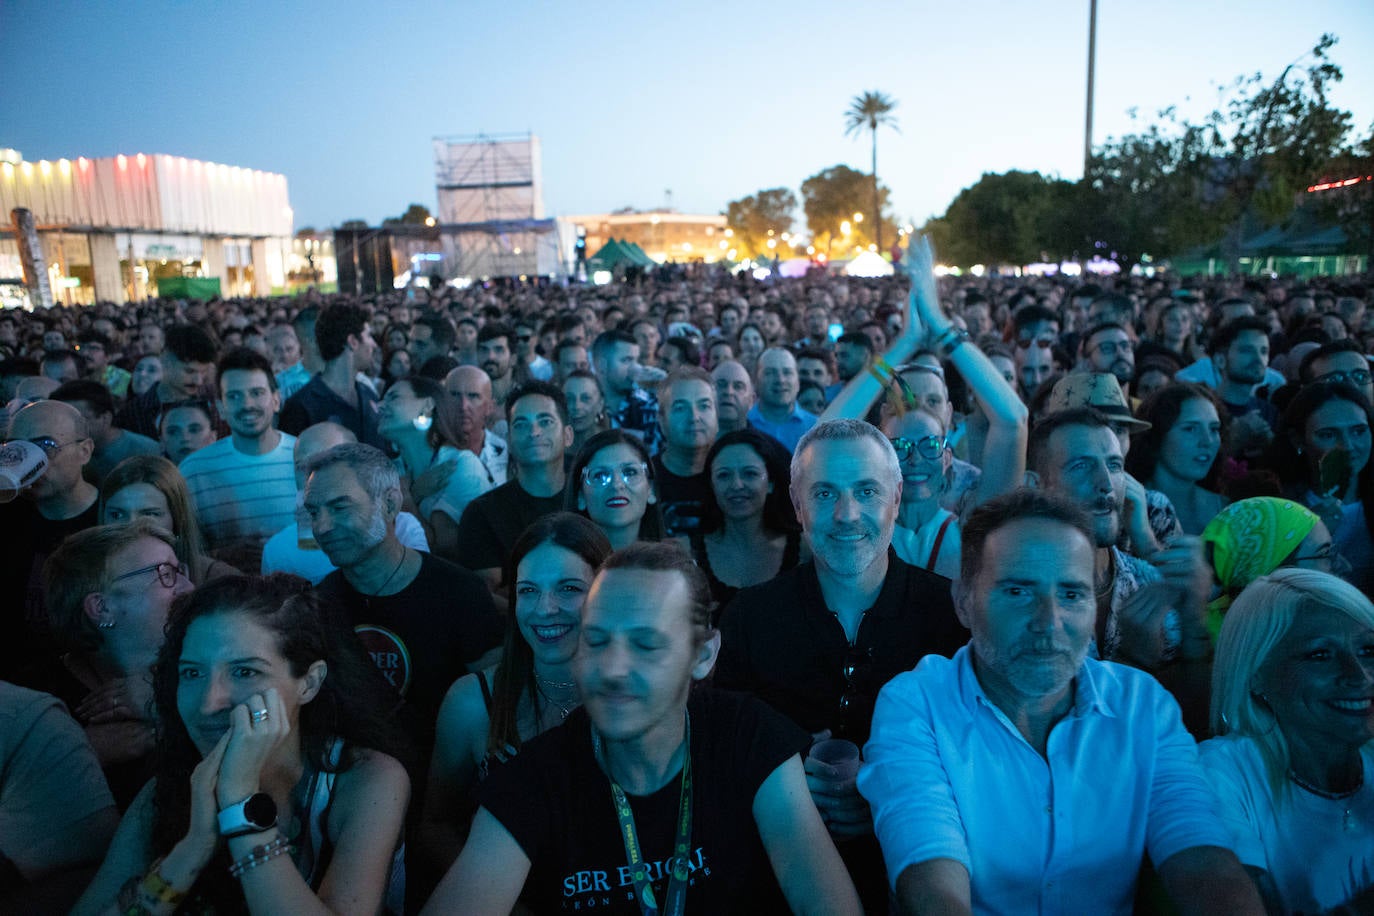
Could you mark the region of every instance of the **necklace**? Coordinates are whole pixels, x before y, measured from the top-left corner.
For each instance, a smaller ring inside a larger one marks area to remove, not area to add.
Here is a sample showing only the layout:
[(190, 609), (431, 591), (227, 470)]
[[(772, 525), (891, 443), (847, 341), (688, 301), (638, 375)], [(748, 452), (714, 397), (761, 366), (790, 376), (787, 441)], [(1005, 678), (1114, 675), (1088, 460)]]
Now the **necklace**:
[(537, 690), (541, 697), (549, 704), (557, 708), (560, 714), (560, 721), (565, 721), (573, 709), (579, 704), (580, 698), (575, 693), (570, 704), (566, 705), (553, 697), (549, 690), (575, 690), (577, 684), (570, 682), (566, 683), (546, 680), (536, 673), (535, 677)]
[[(1340, 792), (1330, 792), (1312, 784), (1301, 778), (1290, 768), (1287, 775), (1291, 782), (1305, 791), (1316, 796), (1330, 801), (1347, 802), (1359, 793), (1364, 785), (1363, 771), (1355, 786), (1348, 790)], [(1353, 815), (1351, 804), (1344, 804), (1341, 822), (1343, 831), (1353, 832), (1358, 825)]]
[(409, 548), (403, 546), (402, 554), (396, 566), (380, 587), (373, 593), (372, 597), (377, 597), (382, 596), (390, 582), (393, 580), (404, 564), (408, 556)]

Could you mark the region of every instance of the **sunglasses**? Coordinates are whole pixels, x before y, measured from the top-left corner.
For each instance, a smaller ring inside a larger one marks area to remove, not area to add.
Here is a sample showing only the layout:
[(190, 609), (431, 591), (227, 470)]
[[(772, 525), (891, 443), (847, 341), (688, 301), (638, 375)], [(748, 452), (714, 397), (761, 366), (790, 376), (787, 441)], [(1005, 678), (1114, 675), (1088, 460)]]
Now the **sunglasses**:
[(857, 682), (867, 679), (872, 665), (872, 649), (851, 645), (846, 651), (840, 670), (845, 681), (845, 689), (840, 698), (840, 733), (847, 731), (849, 722), (857, 715), (856, 708), (865, 703), (865, 698)]
[(638, 463), (629, 463), (622, 465), (618, 468), (589, 468), (584, 471), (584, 480), (587, 485), (599, 489), (604, 489), (611, 486), (617, 473), (625, 486), (634, 486), (648, 472), (646, 463)]
[(941, 457), (948, 445), (947, 439), (939, 436), (929, 435), (914, 440), (904, 437), (898, 437), (889, 439), (901, 463), (908, 461), (914, 452), (927, 460), (933, 460)]
[(1031, 345), (1035, 345), (1042, 349), (1051, 349), (1055, 343), (1055, 337), (1030, 337), (1018, 339), (1017, 344), (1018, 348), (1024, 350), (1030, 349)]
[(1346, 383), (1361, 386), (1367, 385), (1370, 381), (1372, 376), (1370, 371), (1362, 370), (1352, 370), (1350, 371), (1339, 371), (1331, 372), (1319, 377), (1314, 381), (1330, 383)]
[(162, 586), (169, 589), (173, 588), (177, 584), (178, 578), (187, 576), (187, 568), (185, 564), (163, 562), (134, 570), (116, 577), (110, 580), (111, 585), (125, 579), (137, 577), (150, 572), (156, 572), (157, 579)]

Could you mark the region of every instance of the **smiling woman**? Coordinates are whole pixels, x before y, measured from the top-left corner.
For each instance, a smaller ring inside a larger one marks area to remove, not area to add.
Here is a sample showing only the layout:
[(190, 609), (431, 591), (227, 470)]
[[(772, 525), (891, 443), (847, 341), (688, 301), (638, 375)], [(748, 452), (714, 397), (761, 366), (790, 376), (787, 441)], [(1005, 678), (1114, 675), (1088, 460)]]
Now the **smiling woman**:
[(122, 822), (103, 865), (73, 913), (166, 912), (239, 905), (251, 913), (315, 911), (322, 905), (337, 911), (399, 911), (403, 892), (400, 833), (410, 786), (401, 763), (384, 752), (399, 746), (383, 699), (387, 690), (347, 632), (327, 624), (306, 581), (289, 576), (224, 578), (205, 587), (174, 606), (154, 670), (154, 697), (160, 722), (157, 776), (140, 794)]
[(1239, 858), (1251, 870), (1271, 912), (1368, 912), (1374, 904), (1374, 605), (1353, 586), (1324, 572), (1285, 568), (1255, 581), (1235, 600), (1222, 627), (1215, 656), (1212, 725), (1219, 737), (1200, 745), (1201, 760), (1216, 791)]

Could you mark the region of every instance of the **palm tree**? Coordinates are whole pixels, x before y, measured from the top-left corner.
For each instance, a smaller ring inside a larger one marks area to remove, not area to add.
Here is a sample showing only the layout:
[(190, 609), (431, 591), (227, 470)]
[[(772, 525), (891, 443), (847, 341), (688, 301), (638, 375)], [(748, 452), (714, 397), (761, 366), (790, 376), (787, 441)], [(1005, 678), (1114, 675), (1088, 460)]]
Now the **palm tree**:
[(876, 235), (875, 240), (878, 251), (882, 252), (880, 201), (876, 164), (876, 134), (879, 126), (890, 126), (899, 132), (895, 118), (891, 113), (898, 103), (890, 97), (878, 91), (866, 91), (853, 99), (846, 113), (846, 136), (852, 136), (867, 128), (872, 133), (872, 172), (874, 203), (873, 214)]

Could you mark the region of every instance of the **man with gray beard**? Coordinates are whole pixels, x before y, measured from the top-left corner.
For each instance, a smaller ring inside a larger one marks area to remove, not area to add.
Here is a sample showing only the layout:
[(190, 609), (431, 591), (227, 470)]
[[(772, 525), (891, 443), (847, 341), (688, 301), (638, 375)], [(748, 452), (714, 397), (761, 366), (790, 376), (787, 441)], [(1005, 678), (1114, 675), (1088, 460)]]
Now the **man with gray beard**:
[(879, 696), (857, 786), (872, 807), (876, 832), (901, 912), (1002, 913), (1132, 912), (1141, 864), (1147, 854), (1179, 913), (1264, 913), (1258, 894), (1233, 852), (1176, 704), (1161, 686), (1145, 672), (1088, 657), (1097, 615), (1094, 597), (1095, 521), (1080, 506), (1042, 492), (1021, 490), (991, 500), (975, 510), (965, 526), (956, 608), (973, 639), (951, 659), (928, 654), (914, 670), (891, 679)]
[(309, 461), (304, 504), (316, 542), (338, 569), (324, 578), (317, 588), (328, 613), (355, 631), (375, 665), (405, 703), (405, 723), (427, 761), (440, 704), (450, 684), (463, 674), (484, 669), (495, 662), (504, 628), (487, 589), (475, 573), (404, 545), (396, 538), (395, 523), (402, 502), (399, 478), (395, 466), (380, 450), (364, 444), (340, 444), (316, 455)]

